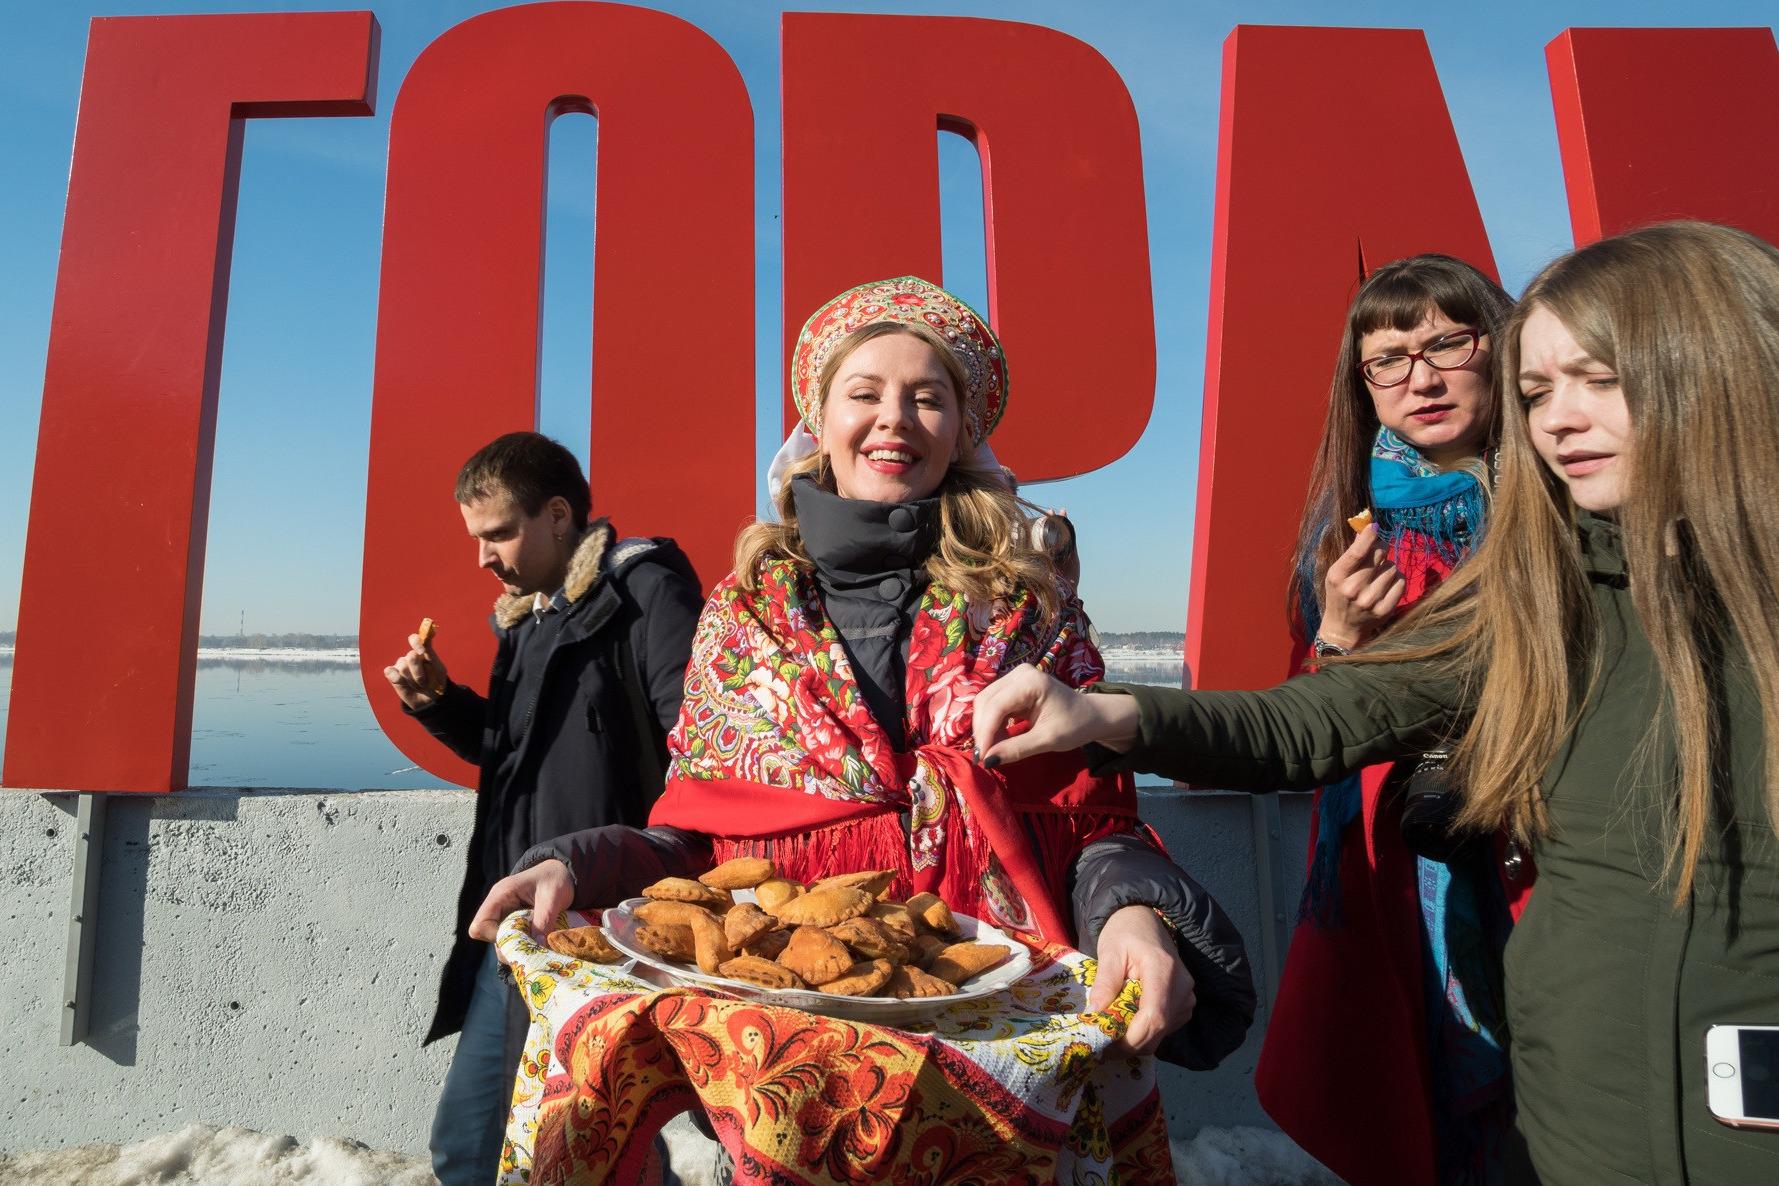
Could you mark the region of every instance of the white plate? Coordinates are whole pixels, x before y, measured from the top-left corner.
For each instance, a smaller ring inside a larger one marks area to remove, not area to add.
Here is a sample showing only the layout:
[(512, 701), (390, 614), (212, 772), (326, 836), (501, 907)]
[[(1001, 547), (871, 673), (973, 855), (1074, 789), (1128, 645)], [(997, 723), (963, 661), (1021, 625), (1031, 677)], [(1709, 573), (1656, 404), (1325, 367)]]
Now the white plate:
[[(635, 942), (635, 930), (639, 922), (633, 910), (650, 899), (637, 897), (605, 911), (602, 922), (604, 933), (619, 950), (643, 965), (656, 969), (677, 985), (716, 990), (736, 996), (828, 1016), (886, 1024), (923, 1020), (954, 1003), (991, 996), (1027, 976), (1031, 967), (1030, 950), (1021, 942), (987, 923), (959, 913), (954, 916), (963, 938), (1007, 945), (1013, 954), (1003, 963), (967, 981), (956, 994), (944, 997), (907, 999), (834, 995), (811, 990), (775, 989), (700, 972), (696, 966), (663, 959)], [(736, 898), (744, 901), (752, 895), (738, 890)]]

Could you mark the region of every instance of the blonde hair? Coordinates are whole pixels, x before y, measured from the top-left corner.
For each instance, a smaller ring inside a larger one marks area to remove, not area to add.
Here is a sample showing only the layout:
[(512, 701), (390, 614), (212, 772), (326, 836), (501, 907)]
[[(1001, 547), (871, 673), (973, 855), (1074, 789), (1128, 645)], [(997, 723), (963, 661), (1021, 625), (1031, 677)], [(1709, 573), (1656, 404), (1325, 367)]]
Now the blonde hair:
[[(1675, 904), (1687, 900), (1705, 844), (1729, 805), (1712, 803), (1723, 741), (1723, 655), (1742, 648), (1762, 711), (1768, 816), (1779, 831), (1779, 520), (1769, 510), (1779, 498), (1779, 250), (1741, 231), (1701, 222), (1655, 225), (1593, 244), (1553, 262), (1528, 287), (1496, 350), (1504, 391), (1517, 383), (1520, 331), (1534, 310), (1548, 309), (1595, 360), (1616, 371), (1635, 434), (1628, 456), (1624, 503), (1617, 509), (1634, 607), (1660, 672), (1664, 712), (1673, 734), (1676, 792), (1668, 806), (1662, 879), (1673, 879)], [(1599, 661), (1600, 626), (1575, 541), (1575, 509), (1566, 487), (1535, 454), (1521, 401), (1504, 399), (1501, 475), (1487, 536), (1476, 556), (1404, 620), (1395, 636), (1355, 662), (1442, 659), (1450, 676), (1471, 682), (1475, 712), (1453, 756), (1454, 772), (1467, 797), (1459, 825), (1507, 827), (1523, 840), (1550, 827), (1538, 788), (1592, 689)], [(1645, 744), (1632, 768), (1651, 761), (1656, 749)]]
[[(932, 347), (952, 381), (959, 408), (959, 455), (954, 457), (934, 496), (939, 500), (938, 544), (924, 565), (930, 579), (976, 604), (990, 604), (995, 598), (1012, 597), (1020, 587), (1031, 591), (1043, 621), (1054, 620), (1062, 603), (1057, 576), (1049, 555), (1032, 547), (1027, 510), (1037, 510), (1014, 495), (999, 468), (986, 468), (974, 457), (961, 412), (968, 375), (941, 336), (919, 324), (876, 322), (854, 330), (832, 351), (819, 376), (818, 392), (824, 406), (833, 379), (843, 361), (867, 341), (890, 334), (910, 334)], [(742, 529), (735, 544), (734, 567), (738, 586), (750, 592), (757, 590), (760, 563), (779, 556), (806, 570), (814, 568), (800, 534), (792, 488), (794, 479), (807, 476), (831, 493), (837, 488), (825, 453), (820, 450), (790, 465), (773, 499), (779, 522), (757, 521)]]

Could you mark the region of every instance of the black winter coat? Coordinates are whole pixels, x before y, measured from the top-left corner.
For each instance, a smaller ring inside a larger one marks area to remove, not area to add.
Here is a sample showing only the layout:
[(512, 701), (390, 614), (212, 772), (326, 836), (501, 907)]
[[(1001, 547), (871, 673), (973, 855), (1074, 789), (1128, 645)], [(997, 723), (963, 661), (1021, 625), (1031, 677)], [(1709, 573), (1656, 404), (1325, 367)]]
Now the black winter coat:
[[(503, 597), (496, 607), (494, 627), (499, 643), (486, 697), (454, 681), (439, 700), (413, 714), (434, 737), (480, 768), (474, 820), (455, 917), (455, 941), (442, 973), (437, 1010), (426, 1043), (459, 1031), (487, 944), (467, 937), (467, 927), (491, 886), (535, 843), (567, 832), (610, 824), (643, 824), (663, 784), (666, 733), (677, 722), (693, 631), (703, 600), (697, 577), (684, 553), (669, 539), (615, 541), (610, 525), (602, 519), (590, 524), (577, 548), (564, 589), (568, 608), (534, 621), (530, 597)], [(556, 631), (544, 660), (511, 679), (516, 654), (534, 630)], [(515, 698), (529, 700), (529, 717), (515, 738), (506, 725)]]

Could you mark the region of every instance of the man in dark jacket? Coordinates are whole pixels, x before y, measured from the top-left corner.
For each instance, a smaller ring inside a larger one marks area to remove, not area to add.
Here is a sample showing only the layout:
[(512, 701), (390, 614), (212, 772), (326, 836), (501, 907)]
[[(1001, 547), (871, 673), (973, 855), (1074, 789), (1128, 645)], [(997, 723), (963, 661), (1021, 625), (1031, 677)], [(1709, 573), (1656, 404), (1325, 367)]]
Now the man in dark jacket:
[(589, 485), (572, 453), (535, 432), (501, 436), (469, 459), (458, 476), (456, 495), (468, 532), (479, 543), (479, 563), (503, 585), (493, 616), (498, 646), (486, 696), (451, 680), (430, 644), (414, 635), (408, 652), (385, 672), (405, 707), (432, 735), (480, 768), (474, 822), (456, 914), (456, 941), (443, 969), (439, 1002), (426, 1042), (462, 1031), (434, 1121), (431, 1145), (435, 1171), (444, 1186), (485, 1185), (496, 1177), (499, 1149), (528, 1018), (487, 943), (469, 938), (466, 927), (486, 893), (533, 844), (566, 832), (609, 824), (642, 824), (662, 786), (666, 735), (678, 717), (685, 669), (702, 595), (689, 561), (670, 539), (618, 539), (606, 519), (590, 520)]

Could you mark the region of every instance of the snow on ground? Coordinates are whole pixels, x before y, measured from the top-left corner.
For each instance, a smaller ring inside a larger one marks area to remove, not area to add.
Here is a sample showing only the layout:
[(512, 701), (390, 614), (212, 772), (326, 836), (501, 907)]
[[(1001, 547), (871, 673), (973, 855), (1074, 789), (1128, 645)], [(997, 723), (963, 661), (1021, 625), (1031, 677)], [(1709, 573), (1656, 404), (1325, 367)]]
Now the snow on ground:
[(436, 1182), (427, 1159), (377, 1151), (350, 1139), (322, 1137), (305, 1146), (290, 1136), (266, 1135), (243, 1128), (195, 1125), (128, 1145), (94, 1145), (0, 1157), (0, 1181), (9, 1186), (317, 1186), (435, 1186)]
[[(290, 1136), (266, 1135), (243, 1128), (195, 1125), (128, 1145), (98, 1145), (0, 1156), (0, 1182), (8, 1186), (436, 1186), (426, 1158), (377, 1151), (350, 1139), (322, 1137), (305, 1146)], [(1339, 1186), (1339, 1181), (1278, 1132), (1254, 1128), (1206, 1128), (1193, 1140), (1173, 1143), (1174, 1166), (1181, 1186)], [(707, 1167), (715, 1147), (680, 1117), (668, 1131), (676, 1169), (684, 1186), (709, 1186), (715, 1182)]]

